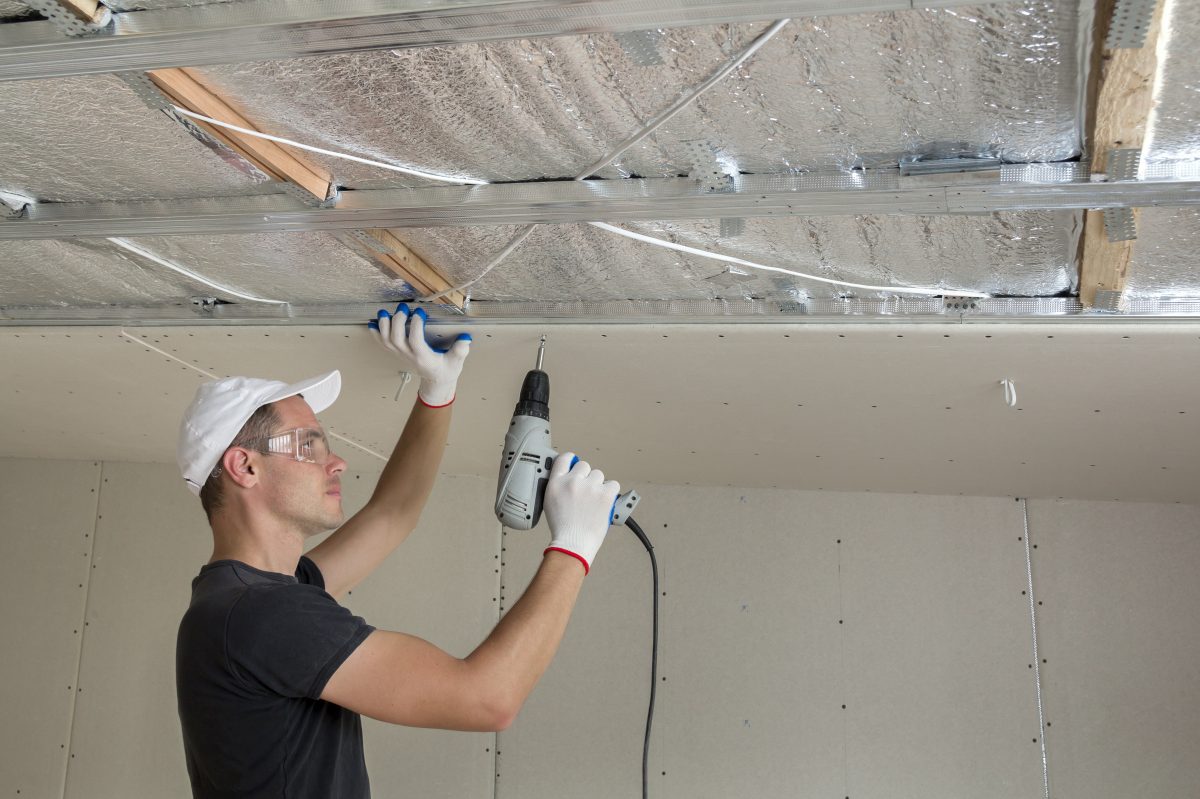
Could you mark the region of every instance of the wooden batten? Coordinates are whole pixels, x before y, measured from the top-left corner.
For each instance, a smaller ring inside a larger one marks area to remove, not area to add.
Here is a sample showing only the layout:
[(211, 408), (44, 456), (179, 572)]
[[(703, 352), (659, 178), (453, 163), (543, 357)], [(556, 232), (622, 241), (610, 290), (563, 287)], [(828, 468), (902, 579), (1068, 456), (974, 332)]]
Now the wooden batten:
[(98, 0), (58, 0), (59, 4), (64, 8), (70, 11), (81, 20), (90, 24), (101, 24), (107, 10)]
[[(192, 119), (210, 135), (228, 146), (272, 178), (299, 186), (322, 201), (331, 195), (332, 176), (319, 166), (292, 152), (287, 146)], [(194, 69), (172, 68), (146, 73), (156, 86), (173, 102), (181, 108), (230, 124), (250, 130), (260, 130), (208, 86)], [(386, 248), (388, 252), (378, 254), (375, 259), (385, 268), (411, 285), (423, 295), (449, 289), (453, 285), (437, 270), (427, 263), (389, 229), (373, 229), (365, 232)], [(452, 291), (442, 302), (462, 308), (465, 303), (465, 294)]]
[[(1110, 149), (1141, 149), (1153, 102), (1153, 88), (1158, 67), (1156, 50), (1165, 0), (1160, 0), (1143, 47), (1136, 49), (1104, 49), (1104, 43), (1115, 5), (1115, 0), (1102, 0), (1097, 6), (1097, 22), (1094, 33), (1098, 55), (1093, 61), (1093, 80), (1089, 88), (1091, 128), (1087, 137), (1092, 173), (1106, 173)], [(1094, 306), (1097, 290), (1124, 292), (1134, 241), (1110, 242), (1106, 236), (1103, 211), (1089, 210), (1086, 214), (1080, 261), (1080, 298), (1085, 307)], [(1139, 210), (1134, 209), (1135, 221)]]
[[(319, 199), (324, 200), (330, 195), (332, 177), (321, 168), (292, 153), (284, 145), (199, 121), (192, 120), (207, 132), (233, 149), (272, 177), (295, 184)], [(201, 77), (193, 70), (182, 68), (148, 71), (147, 76), (179, 107), (230, 124), (251, 130), (259, 129), (240, 114), (204, 83)]]
[[(426, 294), (445, 291), (454, 285), (435, 268), (426, 262), (391, 231), (387, 229), (369, 229), (365, 232), (389, 250), (383, 263), (396, 274), (411, 284), (414, 288)], [(466, 299), (462, 292), (450, 292), (441, 299), (443, 303), (462, 308)]]

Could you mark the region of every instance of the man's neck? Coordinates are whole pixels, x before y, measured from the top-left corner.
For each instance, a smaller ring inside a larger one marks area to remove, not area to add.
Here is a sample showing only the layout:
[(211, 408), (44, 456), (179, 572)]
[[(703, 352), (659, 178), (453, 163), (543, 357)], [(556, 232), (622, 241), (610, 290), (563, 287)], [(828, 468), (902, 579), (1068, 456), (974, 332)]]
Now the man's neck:
[(303, 536), (297, 533), (281, 530), (261, 531), (234, 525), (228, 526), (218, 523), (213, 526), (214, 546), (211, 562), (222, 560), (236, 560), (260, 570), (290, 575), (294, 574), (303, 551)]

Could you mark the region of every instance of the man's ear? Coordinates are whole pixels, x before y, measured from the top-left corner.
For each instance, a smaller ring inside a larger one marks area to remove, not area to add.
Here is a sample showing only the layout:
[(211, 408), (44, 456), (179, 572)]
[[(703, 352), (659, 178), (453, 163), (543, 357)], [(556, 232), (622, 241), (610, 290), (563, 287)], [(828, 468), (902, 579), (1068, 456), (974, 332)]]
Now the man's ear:
[(237, 485), (247, 488), (257, 484), (259, 476), (257, 466), (250, 450), (239, 447), (231, 447), (223, 456), (222, 463), (224, 470)]

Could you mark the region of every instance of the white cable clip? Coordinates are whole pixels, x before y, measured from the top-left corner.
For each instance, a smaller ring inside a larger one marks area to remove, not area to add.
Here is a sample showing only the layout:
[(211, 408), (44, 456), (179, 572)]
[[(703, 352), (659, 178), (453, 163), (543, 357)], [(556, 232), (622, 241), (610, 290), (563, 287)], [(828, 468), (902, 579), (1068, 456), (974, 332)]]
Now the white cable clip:
[(406, 371), (400, 371), (401, 381), (400, 385), (394, 397), (394, 401), (398, 402), (401, 394), (406, 386), (412, 381), (412, 374)]
[(1015, 383), (1010, 379), (1006, 378), (998, 382), (1003, 386), (1005, 394), (1005, 401), (1008, 406), (1015, 408), (1017, 404), (1017, 396), (1015, 387)]

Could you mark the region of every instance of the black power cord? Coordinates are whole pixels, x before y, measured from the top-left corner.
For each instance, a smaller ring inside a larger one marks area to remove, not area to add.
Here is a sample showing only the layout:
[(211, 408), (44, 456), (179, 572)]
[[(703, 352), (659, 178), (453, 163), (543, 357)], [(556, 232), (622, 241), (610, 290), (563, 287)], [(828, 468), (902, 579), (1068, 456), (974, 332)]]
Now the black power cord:
[(625, 523), (639, 539), (645, 547), (650, 557), (653, 577), (653, 630), (651, 683), (643, 752), (642, 773), (642, 799), (648, 799), (648, 758), (655, 701), (657, 678), (657, 656), (659, 633), (659, 580), (656, 560), (653, 547), (647, 536), (633, 518), (628, 518)]

